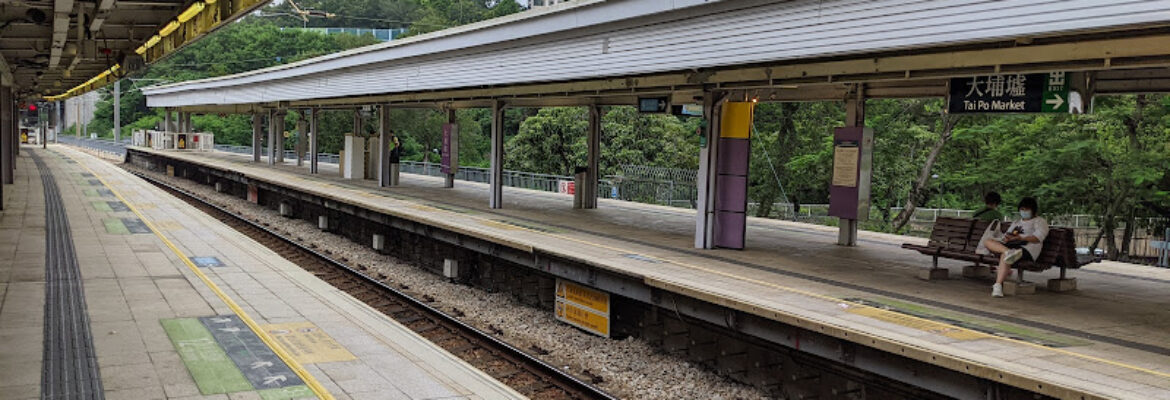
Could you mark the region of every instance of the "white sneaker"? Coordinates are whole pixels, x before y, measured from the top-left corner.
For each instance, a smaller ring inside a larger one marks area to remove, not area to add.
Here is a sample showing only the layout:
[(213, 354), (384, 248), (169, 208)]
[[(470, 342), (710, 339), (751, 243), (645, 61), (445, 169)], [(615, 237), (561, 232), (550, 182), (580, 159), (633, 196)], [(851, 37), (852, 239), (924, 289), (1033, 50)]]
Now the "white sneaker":
[(1002, 288), (1002, 284), (996, 283), (997, 284), (993, 284), (992, 291), (992, 297), (1004, 297), (1004, 296)]
[(1009, 249), (1005, 254), (1005, 261), (1007, 265), (1011, 266), (1022, 257), (1023, 253), (1023, 249)]

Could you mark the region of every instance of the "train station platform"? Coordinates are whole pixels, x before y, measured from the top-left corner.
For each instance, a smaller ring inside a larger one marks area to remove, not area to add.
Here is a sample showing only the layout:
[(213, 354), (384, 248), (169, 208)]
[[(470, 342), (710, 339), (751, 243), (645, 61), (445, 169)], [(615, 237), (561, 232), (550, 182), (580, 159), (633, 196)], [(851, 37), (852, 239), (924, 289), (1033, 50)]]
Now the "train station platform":
[[(225, 153), (181, 153), (132, 148), (132, 153), (220, 172), (246, 181), (298, 192), (534, 253), (548, 254), (633, 278), (654, 290), (690, 297), (941, 368), (1059, 398), (1170, 399), (1170, 323), (1168, 319), (1170, 271), (1112, 262), (1092, 264), (1070, 273), (1079, 280), (1079, 290), (1062, 294), (1039, 289), (1035, 295), (990, 298), (990, 282), (968, 279), (921, 281), (916, 272), (930, 264), (930, 258), (898, 247), (903, 243), (925, 243), (925, 239), (862, 231), (858, 247), (836, 246), (836, 228), (749, 217), (746, 250), (697, 250), (693, 248), (694, 211), (690, 210), (602, 199), (595, 210), (573, 210), (571, 196), (505, 187), (503, 209), (489, 209), (487, 185), (458, 181), (453, 189), (442, 188), (442, 178), (403, 174), (400, 187), (379, 188), (373, 180), (342, 180), (333, 165), (321, 164), (321, 174), (310, 175), (306, 167), (253, 163), (250, 156)], [(1028, 275), (1033, 281), (1055, 277), (1056, 271)], [(963, 263), (941, 263), (956, 276)], [(801, 350), (801, 338), (788, 336), (789, 345)], [(847, 362), (862, 363), (842, 355)]]
[(17, 159), (16, 183), (4, 189), (5, 207), (0, 219), (0, 399), (102, 398), (113, 399), (281, 399), (304, 398), (369, 399), (506, 399), (523, 397), (470, 365), (226, 225), (109, 162), (65, 146), (52, 145), (47, 149), (25, 147)]

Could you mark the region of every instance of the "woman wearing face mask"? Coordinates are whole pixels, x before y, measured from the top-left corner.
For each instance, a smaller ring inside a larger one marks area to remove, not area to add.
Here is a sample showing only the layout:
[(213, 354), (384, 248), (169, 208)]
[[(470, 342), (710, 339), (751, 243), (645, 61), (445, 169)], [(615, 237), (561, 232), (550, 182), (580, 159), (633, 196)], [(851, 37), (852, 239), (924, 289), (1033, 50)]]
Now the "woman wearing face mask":
[(1048, 222), (1043, 218), (1038, 216), (1038, 204), (1035, 198), (1025, 197), (1020, 201), (1018, 208), (1020, 219), (1014, 222), (1001, 240), (989, 239), (985, 242), (987, 249), (995, 253), (1001, 254), (996, 280), (992, 290), (992, 297), (1003, 297), (1002, 284), (1012, 272), (1011, 266), (1021, 260), (1035, 260), (1040, 254), (1043, 242), (1049, 231)]

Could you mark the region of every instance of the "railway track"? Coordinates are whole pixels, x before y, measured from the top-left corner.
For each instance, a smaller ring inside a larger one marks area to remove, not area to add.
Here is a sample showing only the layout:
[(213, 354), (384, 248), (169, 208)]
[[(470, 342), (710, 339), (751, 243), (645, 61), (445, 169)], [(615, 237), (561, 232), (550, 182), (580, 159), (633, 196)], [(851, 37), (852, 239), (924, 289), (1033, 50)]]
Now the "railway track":
[(132, 171), (135, 175), (183, 200), (255, 240), (334, 286), (362, 301), (524, 395), (536, 399), (615, 399), (617, 398), (489, 334), (460, 321), (455, 317), (428, 305), (432, 300), (429, 296), (419, 299), (388, 284), (378, 277), (371, 276), (260, 225), (228, 211), (193, 194), (147, 175)]

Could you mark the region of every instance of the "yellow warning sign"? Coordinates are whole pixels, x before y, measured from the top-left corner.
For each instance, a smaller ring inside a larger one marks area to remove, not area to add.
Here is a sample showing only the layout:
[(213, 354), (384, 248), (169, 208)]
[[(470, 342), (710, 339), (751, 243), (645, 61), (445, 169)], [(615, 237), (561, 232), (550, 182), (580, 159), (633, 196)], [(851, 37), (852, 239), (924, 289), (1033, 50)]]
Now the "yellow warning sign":
[(605, 337), (609, 337), (609, 320), (608, 316), (599, 314), (593, 311), (558, 298), (555, 308), (556, 318), (561, 321), (585, 330)]
[(347, 361), (355, 360), (356, 357), (326, 333), (310, 322), (295, 322), (291, 323), (265, 325), (261, 327), (272, 337), (300, 363), (313, 363)]
[(595, 289), (557, 278), (555, 295), (556, 295), (555, 317), (559, 320), (582, 329), (605, 337), (609, 336), (610, 325), (609, 316), (610, 309), (609, 294)]
[(913, 329), (929, 332), (958, 340), (974, 340), (990, 337), (988, 334), (956, 326), (915, 317), (897, 312), (871, 307), (852, 307), (847, 310), (848, 312), (861, 315)]
[(596, 313), (607, 314), (610, 312), (609, 299), (608, 293), (590, 288), (567, 281), (558, 278), (556, 288), (556, 297), (565, 299), (578, 305), (594, 310)]

